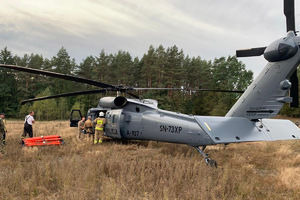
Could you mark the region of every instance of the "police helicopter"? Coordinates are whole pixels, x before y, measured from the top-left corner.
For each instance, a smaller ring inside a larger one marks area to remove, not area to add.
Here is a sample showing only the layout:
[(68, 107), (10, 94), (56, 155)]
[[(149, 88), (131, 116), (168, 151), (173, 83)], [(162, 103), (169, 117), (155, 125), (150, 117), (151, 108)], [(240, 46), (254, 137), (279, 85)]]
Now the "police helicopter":
[(203, 157), (207, 164), (217, 167), (216, 161), (210, 159), (204, 151), (207, 145), (262, 141), (289, 140), (300, 139), (300, 130), (295, 124), (288, 120), (268, 119), (277, 115), (285, 103), (289, 103), (293, 107), (298, 107), (298, 89), (297, 68), (300, 62), (300, 53), (299, 49), (300, 41), (300, 37), (296, 35), (294, 13), (294, 0), (284, 0), (284, 13), (286, 17), (287, 29), (287, 35), (275, 41), (266, 47), (255, 48), (237, 51), (237, 57), (252, 56), (258, 56), (263, 55), (268, 62), (265, 67), (224, 117), (208, 116), (200, 116), (188, 115), (159, 109), (157, 101), (150, 99), (140, 99), (131, 92), (140, 89), (121, 86), (111, 85), (92, 80), (41, 70), (18, 66), (1, 64), (0, 67), (49, 76), (87, 84), (96, 86), (102, 89), (63, 94), (26, 100), (22, 103), (46, 99), (76, 95), (99, 93), (104, 93), (107, 91), (116, 91), (126, 93), (136, 98), (126, 98), (122, 96), (101, 98), (97, 107), (89, 111), (89, 114), (96, 114), (102, 111), (106, 113), (105, 117), (107, 122), (105, 128), (106, 136), (131, 140), (149, 140), (182, 144), (185, 144), (195, 148)]

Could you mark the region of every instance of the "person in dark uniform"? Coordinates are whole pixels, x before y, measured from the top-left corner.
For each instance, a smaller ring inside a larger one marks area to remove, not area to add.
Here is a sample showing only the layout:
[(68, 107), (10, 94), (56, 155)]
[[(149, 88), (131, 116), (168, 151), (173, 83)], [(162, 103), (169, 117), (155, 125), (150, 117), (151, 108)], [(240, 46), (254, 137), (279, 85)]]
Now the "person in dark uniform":
[(34, 111), (30, 111), (30, 112), (25, 118), (24, 128), (24, 132), (22, 136), (21, 137), (22, 139), (26, 137), (27, 135), (27, 133), (30, 138), (34, 137), (33, 136), (33, 133), (32, 124), (36, 122), (35, 121), (33, 117), (34, 115)]
[(0, 115), (0, 144), (1, 142), (4, 146), (5, 144), (5, 139), (7, 130), (5, 126), (5, 122), (4, 117), (5, 119), (5, 115), (6, 114), (2, 113)]

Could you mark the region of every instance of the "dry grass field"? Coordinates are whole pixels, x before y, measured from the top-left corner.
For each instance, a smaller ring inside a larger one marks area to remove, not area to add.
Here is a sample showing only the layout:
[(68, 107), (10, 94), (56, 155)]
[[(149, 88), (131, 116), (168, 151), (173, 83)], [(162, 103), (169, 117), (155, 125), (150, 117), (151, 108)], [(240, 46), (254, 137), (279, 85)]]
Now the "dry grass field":
[(207, 147), (207, 151), (213, 159), (217, 160), (219, 165), (217, 169), (206, 166), (202, 158), (196, 150), (184, 145), (139, 141), (124, 143), (108, 139), (103, 145), (92, 145), (88, 139), (78, 140), (76, 128), (70, 128), (68, 121), (37, 122), (34, 126), (35, 136), (57, 134), (62, 136), (66, 143), (63, 147), (20, 147), (19, 142), (23, 127), (23, 121), (8, 121), (8, 129), (7, 144), (0, 155), (0, 199), (118, 199), (265, 199), (300, 199), (300, 141), (269, 142), (257, 143), (232, 144), (226, 147), (220, 146)]

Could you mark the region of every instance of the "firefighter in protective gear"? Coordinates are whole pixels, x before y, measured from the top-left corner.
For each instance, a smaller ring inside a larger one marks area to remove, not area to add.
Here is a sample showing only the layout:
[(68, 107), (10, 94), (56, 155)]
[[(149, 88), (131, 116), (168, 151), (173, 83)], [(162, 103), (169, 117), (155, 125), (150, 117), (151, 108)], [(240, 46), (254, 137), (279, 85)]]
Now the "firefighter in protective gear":
[(83, 117), (81, 121), (78, 122), (78, 130), (79, 134), (78, 138), (81, 138), (82, 134), (84, 138), (83, 130), (84, 131), (85, 117)]
[(0, 144), (1, 142), (4, 146), (5, 144), (5, 139), (7, 130), (5, 126), (6, 124), (5, 125), (5, 121), (4, 117), (5, 119), (5, 115), (6, 114), (2, 113), (0, 115), (0, 137), (1, 139)]
[(104, 116), (105, 118), (105, 116), (104, 112), (100, 112), (98, 117), (94, 120), (95, 126), (95, 135), (94, 144), (101, 143), (103, 142), (104, 134), (104, 129), (103, 131), (105, 123), (106, 122)]
[(91, 116), (88, 116), (88, 120), (85, 121), (84, 125), (84, 129), (86, 132), (86, 134), (89, 134), (89, 139), (92, 135), (94, 138), (93, 129), (94, 125), (93, 124)]

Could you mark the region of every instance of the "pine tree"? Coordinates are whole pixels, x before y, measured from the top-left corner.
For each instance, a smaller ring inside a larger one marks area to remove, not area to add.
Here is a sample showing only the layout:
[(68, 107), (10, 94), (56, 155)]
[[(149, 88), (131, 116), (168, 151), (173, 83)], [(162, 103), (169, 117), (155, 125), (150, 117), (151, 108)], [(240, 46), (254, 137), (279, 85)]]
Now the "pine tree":
[[(36, 116), (38, 120), (50, 120), (57, 119), (57, 115), (58, 113), (56, 101), (53, 99), (46, 99), (48, 100), (37, 101), (33, 103), (33, 109), (36, 113)], [(49, 87), (47, 87), (44, 91), (37, 95), (37, 97), (39, 97), (50, 96), (51, 94)]]
[[(9, 69), (5, 69), (1, 68), (0, 71), (0, 97), (1, 101), (0, 106), (0, 112), (4, 112), (6, 115), (6, 117), (12, 117), (16, 116), (18, 112), (19, 102), (19, 92), (17, 86), (17, 82), (15, 76), (15, 72)], [(14, 63), (13, 57), (11, 51), (9, 51), (6, 46), (0, 53), (0, 63), (3, 64), (8, 64), (13, 65)]]

